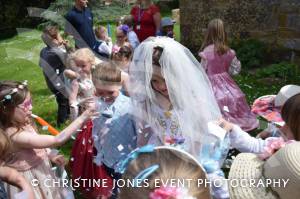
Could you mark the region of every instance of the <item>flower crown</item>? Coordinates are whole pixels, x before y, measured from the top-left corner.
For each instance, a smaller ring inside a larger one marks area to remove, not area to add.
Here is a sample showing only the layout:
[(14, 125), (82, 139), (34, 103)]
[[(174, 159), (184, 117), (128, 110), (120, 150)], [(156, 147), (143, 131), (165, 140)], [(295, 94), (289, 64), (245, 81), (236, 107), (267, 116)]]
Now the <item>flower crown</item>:
[(4, 103), (4, 102), (11, 101), (12, 99), (12, 95), (18, 92), (19, 89), (23, 90), (26, 86), (27, 88), (27, 80), (24, 81), (15, 88), (10, 89), (10, 91), (5, 95), (4, 96), (2, 100), (0, 100), (0, 105)]

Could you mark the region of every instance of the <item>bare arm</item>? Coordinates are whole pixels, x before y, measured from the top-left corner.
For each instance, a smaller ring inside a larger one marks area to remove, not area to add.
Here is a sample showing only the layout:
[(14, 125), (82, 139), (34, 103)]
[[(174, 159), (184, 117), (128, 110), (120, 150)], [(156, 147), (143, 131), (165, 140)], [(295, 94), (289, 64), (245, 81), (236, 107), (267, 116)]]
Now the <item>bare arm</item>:
[(22, 175), (18, 172), (15, 169), (4, 166), (2, 167), (1, 165), (0, 170), (0, 179), (19, 188), (26, 192), (28, 195), (28, 199), (34, 199), (34, 193), (30, 185)]
[(72, 104), (77, 102), (77, 98), (79, 89), (79, 85), (77, 80), (73, 80), (71, 83), (71, 91), (69, 97), (69, 102), (72, 106)]
[(98, 113), (96, 113), (94, 108), (89, 108), (81, 115), (75, 120), (59, 134), (56, 136), (47, 135), (35, 134), (32, 133), (27, 131), (23, 131), (19, 133), (17, 133), (13, 136), (11, 138), (14, 143), (18, 144), (18, 146), (25, 148), (52, 148), (63, 145), (67, 140), (69, 140), (72, 135), (75, 134), (78, 129), (80, 129), (83, 124), (90, 118), (94, 116), (98, 115)]

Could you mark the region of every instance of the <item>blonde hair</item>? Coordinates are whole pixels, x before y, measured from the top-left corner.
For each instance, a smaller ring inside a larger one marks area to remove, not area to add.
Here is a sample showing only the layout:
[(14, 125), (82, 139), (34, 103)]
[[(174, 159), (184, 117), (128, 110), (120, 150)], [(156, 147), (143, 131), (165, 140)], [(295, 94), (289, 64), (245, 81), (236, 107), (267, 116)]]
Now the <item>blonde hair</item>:
[(224, 27), (223, 21), (220, 19), (214, 19), (209, 22), (207, 31), (202, 45), (201, 49), (204, 50), (204, 48), (212, 44), (214, 44), (216, 52), (221, 55), (225, 54), (229, 49), (229, 48), (227, 45), (227, 36)]
[(89, 63), (91, 63), (93, 66), (95, 63), (95, 56), (92, 51), (88, 48), (81, 48), (70, 54), (67, 59), (67, 66), (68, 68), (72, 68), (72, 67), (76, 66), (76, 60), (80, 60), (87, 59)]
[(107, 32), (107, 28), (103, 26), (99, 25), (101, 26), (98, 26), (97, 29), (96, 27), (94, 31), (96, 36), (99, 38), (99, 35), (104, 32), (108, 33)]
[(92, 79), (95, 85), (95, 82), (100, 82), (106, 84), (121, 84), (122, 80), (121, 75), (121, 70), (117, 67), (115, 63), (111, 61), (107, 62), (103, 62), (95, 66), (93, 70), (92, 71)]
[(123, 180), (127, 180), (131, 181), (142, 171), (156, 164), (160, 167), (148, 177), (149, 186), (143, 186), (136, 188), (125, 186), (120, 188), (119, 199), (134, 198), (144, 199), (148, 199), (151, 192), (153, 192), (157, 187), (157, 183), (155, 186), (155, 180), (157, 179), (161, 180), (165, 183), (169, 179), (174, 179), (178, 180), (187, 179), (194, 179), (188, 185), (188, 188), (185, 183), (185, 187), (188, 191), (188, 194), (193, 197), (197, 198), (206, 199), (210, 199), (210, 193), (208, 187), (200, 186), (198, 184), (198, 179), (205, 179), (206, 177), (205, 173), (201, 167), (196, 160), (192, 158), (188, 155), (178, 150), (167, 148), (157, 148), (154, 152), (150, 153), (146, 153), (140, 154), (135, 160), (131, 161), (126, 171), (122, 177)]

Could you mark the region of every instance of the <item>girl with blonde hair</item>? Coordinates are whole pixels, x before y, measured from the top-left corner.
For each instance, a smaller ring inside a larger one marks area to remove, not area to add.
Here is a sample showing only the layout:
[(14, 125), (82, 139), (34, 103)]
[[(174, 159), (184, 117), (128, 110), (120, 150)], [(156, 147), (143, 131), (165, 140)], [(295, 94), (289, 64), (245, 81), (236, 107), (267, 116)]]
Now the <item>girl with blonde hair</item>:
[(243, 130), (248, 131), (252, 130), (258, 127), (258, 121), (253, 113), (252, 114), (246, 100), (245, 95), (230, 76), (231, 75), (239, 74), (241, 67), (240, 61), (237, 59), (235, 51), (229, 48), (227, 44), (227, 38), (222, 19), (213, 19), (209, 24), (201, 50), (203, 51), (198, 54), (201, 58), (201, 64), (208, 76), (212, 86), (214, 94), (222, 114), (225, 119), (240, 126)]
[(124, 172), (122, 179), (123, 180), (128, 183), (133, 183), (128, 186), (122, 186), (120, 189), (119, 199), (135, 198), (144, 199), (207, 199), (211, 198), (210, 195), (209, 187), (199, 183), (207, 180), (205, 172), (201, 165), (190, 154), (178, 149), (170, 147), (154, 147), (150, 145), (147, 145), (132, 152), (125, 161), (119, 163), (118, 168), (120, 172)]

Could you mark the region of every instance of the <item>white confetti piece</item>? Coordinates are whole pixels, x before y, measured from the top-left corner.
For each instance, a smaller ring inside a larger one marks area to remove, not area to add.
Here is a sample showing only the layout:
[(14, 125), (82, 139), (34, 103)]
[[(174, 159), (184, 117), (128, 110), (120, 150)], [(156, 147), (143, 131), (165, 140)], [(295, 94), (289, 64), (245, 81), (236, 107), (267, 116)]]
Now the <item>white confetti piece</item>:
[(105, 128), (101, 130), (102, 134), (104, 135), (108, 133), (109, 132), (109, 128)]
[(95, 135), (93, 135), (94, 142), (98, 141), (99, 140), (99, 136)]
[(85, 139), (83, 139), (82, 142), (83, 145), (85, 145)]
[(60, 73), (59, 69), (56, 69), (56, 74), (59, 74)]
[(138, 133), (140, 133), (141, 135), (142, 131), (141, 129), (140, 129), (138, 129)]
[(112, 122), (112, 118), (108, 119), (105, 121), (105, 124), (110, 124)]
[(72, 140), (76, 140), (76, 138), (73, 134), (71, 137)]
[(148, 124), (144, 126), (145, 129), (148, 128), (152, 127)]
[(59, 86), (62, 84), (58, 83), (55, 85), (59, 87)]
[(224, 111), (229, 113), (229, 111), (228, 106), (224, 106), (223, 109)]
[(82, 130), (83, 129), (78, 129), (77, 132), (81, 132)]
[(72, 158), (71, 156), (70, 161), (72, 161), (73, 163), (74, 159), (73, 156)]
[(57, 170), (57, 167), (52, 167), (51, 170), (53, 171)]
[(42, 130), (47, 131), (48, 130), (48, 126), (42, 126)]
[(122, 151), (124, 149), (123, 144), (122, 146), (121, 144), (117, 147), (119, 151)]

